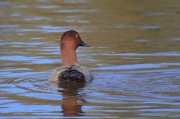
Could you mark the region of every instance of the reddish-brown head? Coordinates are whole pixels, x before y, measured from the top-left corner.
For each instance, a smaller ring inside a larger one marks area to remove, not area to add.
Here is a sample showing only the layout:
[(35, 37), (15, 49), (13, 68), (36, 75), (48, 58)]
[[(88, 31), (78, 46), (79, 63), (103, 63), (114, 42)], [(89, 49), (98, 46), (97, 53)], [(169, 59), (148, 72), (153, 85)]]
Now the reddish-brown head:
[(82, 41), (79, 35), (76, 31), (72, 30), (68, 31), (66, 31), (62, 36), (60, 42), (60, 49), (62, 61), (64, 66), (68, 66), (78, 64), (78, 63), (75, 51), (79, 46), (83, 46), (90, 47), (90, 45)]
[(60, 43), (61, 50), (67, 49), (71, 50), (75, 50), (79, 47), (77, 46), (84, 46), (89, 47), (90, 45), (82, 41), (79, 35), (76, 31), (72, 30), (68, 31), (67, 31), (62, 35)]

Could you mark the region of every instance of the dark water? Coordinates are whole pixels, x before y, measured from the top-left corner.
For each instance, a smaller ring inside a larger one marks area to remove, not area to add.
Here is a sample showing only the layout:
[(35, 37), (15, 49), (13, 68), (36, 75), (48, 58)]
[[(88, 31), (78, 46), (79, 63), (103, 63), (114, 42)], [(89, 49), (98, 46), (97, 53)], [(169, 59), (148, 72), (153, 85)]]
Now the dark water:
[[(149, 0), (131, 0), (127, 1), (123, 0), (31, 0), (1, 0), (0, 3), (0, 118), (91, 118), (135, 118), (142, 119), (147, 118), (151, 119), (168, 118), (180, 118), (180, 31), (180, 0), (165, 0), (161, 1)], [(82, 39), (93, 46), (89, 48), (79, 48), (77, 49), (79, 63), (88, 67), (96, 78), (90, 84), (63, 84), (65, 85), (50, 84), (47, 79), (52, 70), (56, 67), (62, 65), (59, 55), (59, 39), (63, 32), (71, 29), (78, 31)]]

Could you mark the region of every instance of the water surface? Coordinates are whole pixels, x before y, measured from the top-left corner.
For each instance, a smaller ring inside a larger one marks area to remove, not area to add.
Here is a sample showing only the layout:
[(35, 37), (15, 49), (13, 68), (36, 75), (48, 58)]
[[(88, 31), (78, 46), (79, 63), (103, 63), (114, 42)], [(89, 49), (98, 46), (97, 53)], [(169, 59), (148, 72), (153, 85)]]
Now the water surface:
[[(179, 32), (180, 26), (180, 1), (176, 0), (170, 1), (166, 0), (162, 1), (148, 0), (145, 1), (141, 0), (136, 1), (131, 0), (127, 1), (121, 0), (97, 0), (25, 0), (21, 1), (3, 0), (0, 3), (0, 98), (0, 118), (7, 118), (76, 118), (137, 118), (141, 119), (148, 118), (180, 118), (180, 36)], [(77, 51), (79, 63), (88, 67), (93, 74), (95, 79), (89, 84), (69, 84), (59, 85), (48, 82), (48, 76), (55, 67), (62, 65), (59, 55), (59, 40), (63, 32), (72, 29), (78, 31), (82, 39), (93, 46), (89, 48), (80, 47)]]

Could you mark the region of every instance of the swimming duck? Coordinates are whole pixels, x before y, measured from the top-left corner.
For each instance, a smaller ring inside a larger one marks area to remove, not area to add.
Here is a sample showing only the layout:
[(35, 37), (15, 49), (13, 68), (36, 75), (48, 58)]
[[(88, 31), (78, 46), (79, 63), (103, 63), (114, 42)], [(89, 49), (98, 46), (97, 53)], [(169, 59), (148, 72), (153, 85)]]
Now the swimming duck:
[(64, 33), (63, 34), (60, 41), (60, 55), (62, 59), (63, 66), (58, 67), (54, 69), (52, 73), (50, 75), (48, 79), (49, 81), (58, 82), (88, 82), (92, 80), (93, 80), (93, 76), (86, 67), (79, 65), (78, 60), (77, 62), (76, 50), (79, 46), (83, 46), (90, 47), (90, 45), (84, 42), (76, 31), (72, 30), (68, 31), (67, 31)]

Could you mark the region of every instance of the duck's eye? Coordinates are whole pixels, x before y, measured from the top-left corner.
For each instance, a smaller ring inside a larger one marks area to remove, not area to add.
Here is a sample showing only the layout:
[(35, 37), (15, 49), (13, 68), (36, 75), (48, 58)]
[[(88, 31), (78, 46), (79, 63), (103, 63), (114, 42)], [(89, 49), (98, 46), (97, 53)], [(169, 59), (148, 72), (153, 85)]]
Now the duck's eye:
[(79, 38), (77, 32), (75, 35), (76, 38)]

